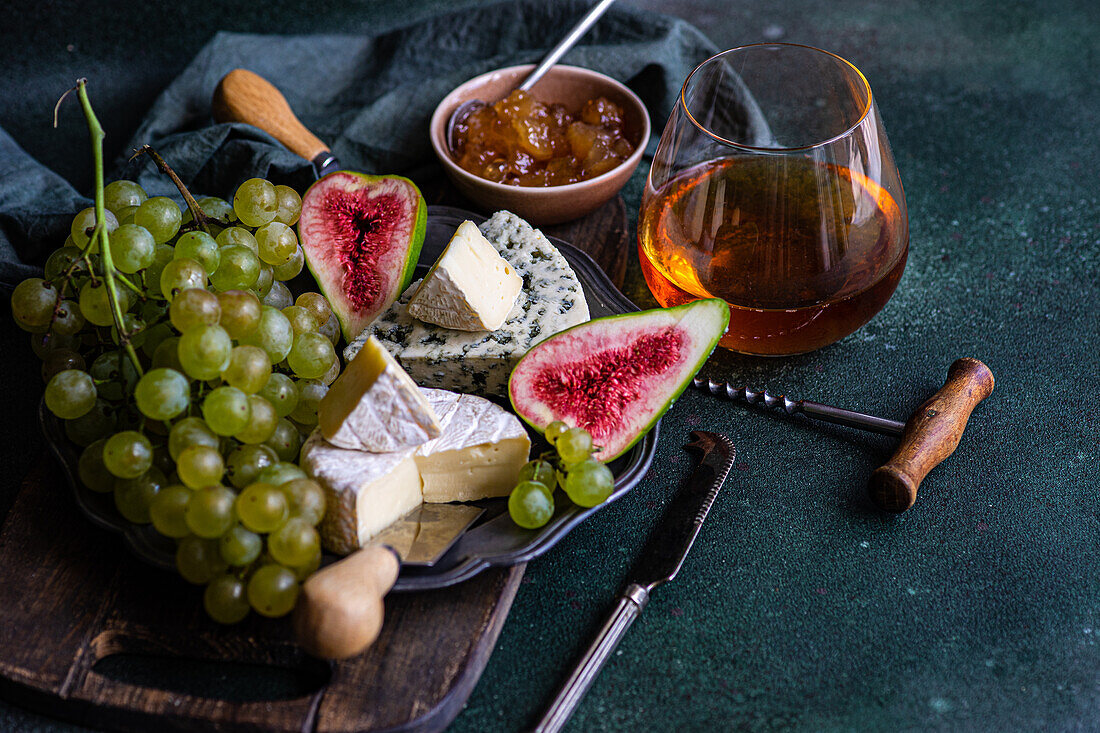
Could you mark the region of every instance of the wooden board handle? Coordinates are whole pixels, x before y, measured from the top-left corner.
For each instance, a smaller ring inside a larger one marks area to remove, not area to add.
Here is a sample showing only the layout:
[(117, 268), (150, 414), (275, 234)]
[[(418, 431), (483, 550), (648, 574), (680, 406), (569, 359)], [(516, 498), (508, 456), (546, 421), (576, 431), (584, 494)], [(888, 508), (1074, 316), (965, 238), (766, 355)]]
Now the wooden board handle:
[(898, 447), (889, 461), (873, 472), (870, 481), (870, 494), (873, 501), (884, 510), (899, 513), (909, 508), (915, 501), (919, 485), (926, 475), (953, 452), (959, 443), (973, 409), (993, 391), (994, 376), (985, 364), (976, 359), (965, 357), (955, 361), (951, 366), (944, 386), (914, 412), (907, 422)]
[(227, 73), (219, 82), (212, 99), (212, 109), (214, 117), (218, 122), (240, 122), (250, 124), (267, 132), (293, 152), (311, 161), (322, 154), (330, 152), (329, 148), (300, 122), (279, 90), (267, 80), (255, 73), (245, 69), (238, 68)]
[(293, 625), (298, 642), (309, 654), (326, 659), (343, 659), (358, 655), (376, 639), (381, 629), (384, 616), (383, 598), (393, 586), (399, 572), (399, 561), (395, 552), (386, 546), (368, 546), (317, 572), (304, 583), (294, 612)]

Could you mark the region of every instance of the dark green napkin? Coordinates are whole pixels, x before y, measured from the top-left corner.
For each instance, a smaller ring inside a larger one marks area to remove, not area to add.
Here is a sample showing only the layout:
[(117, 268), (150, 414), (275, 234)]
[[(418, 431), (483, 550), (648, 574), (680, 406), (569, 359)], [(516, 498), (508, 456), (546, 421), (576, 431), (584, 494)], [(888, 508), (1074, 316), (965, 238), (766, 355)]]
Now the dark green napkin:
[[(127, 147), (152, 143), (195, 193), (227, 196), (239, 182), (254, 176), (269, 177), (302, 189), (313, 180), (310, 164), (253, 127), (212, 123), (209, 100), (219, 79), (232, 68), (247, 67), (274, 82), (306, 126), (331, 145), (345, 166), (358, 170), (404, 174), (419, 182), (440, 174), (428, 141), (428, 123), (432, 110), (451, 89), (467, 79), (494, 68), (536, 61), (589, 6), (584, 0), (528, 0), (441, 15), (408, 27), (375, 35), (324, 35), (278, 36), (219, 33), (160, 96)], [(563, 63), (587, 67), (626, 82), (643, 98), (658, 131), (671, 110), (683, 78), (715, 49), (695, 27), (673, 17), (616, 7), (564, 58)], [(72, 215), (88, 203), (61, 178), (32, 160), (0, 129), (0, 283), (9, 288), (32, 273), (48, 253), (63, 243)], [(116, 160), (114, 176), (136, 177), (151, 195), (176, 195), (173, 185), (147, 162), (130, 163)], [(79, 110), (67, 106), (62, 114), (79, 116)]]

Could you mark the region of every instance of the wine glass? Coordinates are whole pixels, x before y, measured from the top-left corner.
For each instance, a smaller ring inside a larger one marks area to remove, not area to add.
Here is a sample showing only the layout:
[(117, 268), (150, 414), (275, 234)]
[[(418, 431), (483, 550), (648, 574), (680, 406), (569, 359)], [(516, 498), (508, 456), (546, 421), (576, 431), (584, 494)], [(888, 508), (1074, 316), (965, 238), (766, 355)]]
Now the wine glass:
[(832, 53), (803, 45), (769, 43), (744, 46), (720, 53), (699, 65), (686, 79), (655, 154), (644, 193), (638, 230), (640, 263), (648, 286), (662, 306), (676, 305), (704, 297), (722, 297), (730, 307), (730, 328), (720, 344), (739, 353), (778, 356), (809, 352), (839, 340), (869, 321), (889, 300), (904, 270), (908, 249), (908, 222), (902, 186), (869, 84), (857, 67)]

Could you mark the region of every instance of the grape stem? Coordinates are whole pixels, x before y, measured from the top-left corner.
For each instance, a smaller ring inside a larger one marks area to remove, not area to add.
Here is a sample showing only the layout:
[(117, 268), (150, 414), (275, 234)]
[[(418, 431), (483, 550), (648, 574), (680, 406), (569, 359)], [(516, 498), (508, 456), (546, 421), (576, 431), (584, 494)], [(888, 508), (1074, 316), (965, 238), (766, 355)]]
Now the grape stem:
[(209, 216), (203, 211), (185, 185), (175, 172), (150, 145), (145, 144), (131, 156), (131, 160), (135, 159), (141, 155), (148, 155), (155, 163), (158, 169), (172, 180), (184, 199), (192, 216), (193, 227), (201, 229), (205, 233), (210, 234), (209, 224), (213, 223), (222, 226), (228, 226), (228, 223)]
[(116, 277), (122, 277), (116, 271), (112, 259), (108, 234), (106, 227), (104, 188), (103, 155), (102, 145), (105, 134), (92, 108), (86, 89), (87, 80), (82, 78), (77, 81), (77, 91), (87, 123), (92, 144), (94, 171), (94, 195), (96, 219), (96, 226), (89, 243), (99, 236), (103, 276), (107, 290), (113, 318), (119, 337), (119, 341), (134, 366), (139, 377), (144, 374), (142, 367), (123, 324), (123, 315), (118, 296)]

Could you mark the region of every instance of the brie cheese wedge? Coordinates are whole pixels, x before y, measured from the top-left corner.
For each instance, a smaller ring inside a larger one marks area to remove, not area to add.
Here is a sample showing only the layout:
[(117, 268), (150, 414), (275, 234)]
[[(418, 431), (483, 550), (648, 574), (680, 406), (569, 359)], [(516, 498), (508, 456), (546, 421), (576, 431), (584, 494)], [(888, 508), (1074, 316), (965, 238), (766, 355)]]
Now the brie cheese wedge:
[(323, 437), (334, 446), (380, 453), (391, 452), (420, 445), (440, 435), (440, 425), (431, 406), (414, 382), (377, 339), (370, 338), (329, 388), (318, 407), (318, 424)]
[(407, 304), (407, 312), (417, 320), (451, 329), (467, 331), (495, 331), (504, 324), (518, 297), (523, 281), (513, 268), (495, 249), (471, 221), (464, 221), (457, 229), (445, 250), (422, 281)]

